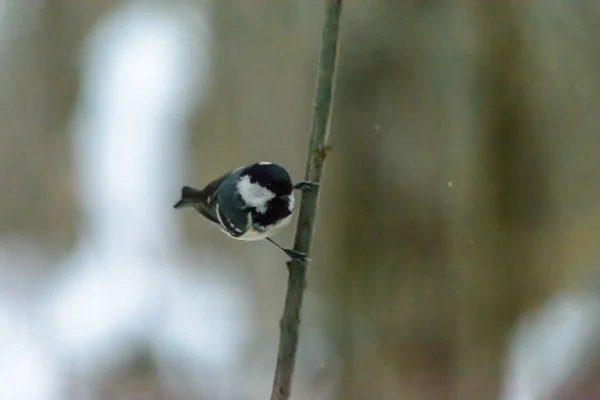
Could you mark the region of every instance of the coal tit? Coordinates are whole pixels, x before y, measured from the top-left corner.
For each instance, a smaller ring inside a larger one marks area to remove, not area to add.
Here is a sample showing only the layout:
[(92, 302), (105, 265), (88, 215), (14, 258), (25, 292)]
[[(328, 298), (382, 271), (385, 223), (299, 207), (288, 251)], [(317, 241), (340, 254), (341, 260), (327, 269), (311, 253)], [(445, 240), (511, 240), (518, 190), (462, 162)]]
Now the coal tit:
[(203, 216), (214, 224), (220, 227), (223, 232), (234, 239), (252, 241), (265, 239), (279, 248), (292, 258), (304, 260), (306, 255), (291, 249), (283, 248), (270, 238), (277, 230), (289, 224), (294, 208), (294, 195), (293, 190), (310, 190), (318, 185), (315, 183), (303, 181), (293, 185), (289, 174), (283, 167), (274, 163), (264, 161), (240, 167), (210, 182), (204, 189), (199, 190), (185, 185), (181, 191), (181, 199), (174, 205), (175, 209), (193, 207)]

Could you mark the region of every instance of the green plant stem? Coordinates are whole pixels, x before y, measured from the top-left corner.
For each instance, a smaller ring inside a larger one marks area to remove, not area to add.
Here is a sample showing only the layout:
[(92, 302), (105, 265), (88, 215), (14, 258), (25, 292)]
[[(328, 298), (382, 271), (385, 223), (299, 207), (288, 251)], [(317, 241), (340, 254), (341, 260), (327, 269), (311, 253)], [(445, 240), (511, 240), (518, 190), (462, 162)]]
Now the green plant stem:
[[(329, 129), (333, 98), (337, 56), (339, 27), (342, 8), (342, 0), (326, 0), (326, 11), (320, 55), (318, 62), (311, 135), (304, 180), (320, 183), (325, 159), (329, 148)], [(299, 338), (300, 315), (306, 282), (307, 266), (305, 262), (294, 260), (288, 262), (289, 275), (287, 291), (283, 313), (280, 324), (280, 340), (271, 400), (288, 400), (290, 396)], [(320, 187), (302, 192), (297, 228), (294, 245), (294, 250), (310, 254), (315, 227), (315, 220), (319, 201)]]

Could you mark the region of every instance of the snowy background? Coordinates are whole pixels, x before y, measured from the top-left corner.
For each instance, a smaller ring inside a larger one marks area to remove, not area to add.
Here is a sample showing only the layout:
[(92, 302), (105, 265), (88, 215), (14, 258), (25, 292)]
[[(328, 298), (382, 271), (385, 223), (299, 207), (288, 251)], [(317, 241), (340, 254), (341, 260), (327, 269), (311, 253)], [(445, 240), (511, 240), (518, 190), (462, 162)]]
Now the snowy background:
[[(172, 210), (182, 185), (200, 186), (227, 170), (258, 159), (281, 162), (298, 181), (304, 170), (323, 8), (320, 1), (225, 0), (129, 1), (101, 0), (0, 0), (0, 400), (112, 400), (161, 399), (259, 400), (270, 396), (287, 275), (284, 257), (269, 244), (233, 242), (191, 212)], [(600, 398), (600, 283), (597, 245), (600, 233), (600, 113), (600, 52), (596, 49), (600, 12), (594, 5), (549, 1), (543, 4), (347, 1), (332, 130), (334, 147), (327, 166), (304, 311), (293, 399), (540, 400), (592, 400)], [(292, 244), (293, 227), (280, 235), (279, 242)]]

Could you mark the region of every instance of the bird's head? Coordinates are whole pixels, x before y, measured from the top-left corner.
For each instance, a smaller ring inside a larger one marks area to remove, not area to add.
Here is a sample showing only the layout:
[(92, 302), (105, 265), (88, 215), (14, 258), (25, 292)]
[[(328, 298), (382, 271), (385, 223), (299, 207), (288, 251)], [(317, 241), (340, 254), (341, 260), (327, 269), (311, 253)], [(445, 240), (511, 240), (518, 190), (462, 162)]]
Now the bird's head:
[(247, 205), (255, 208), (260, 212), (265, 212), (269, 202), (276, 198), (288, 198), (290, 202), (293, 202), (292, 196), (293, 186), (289, 173), (282, 167), (276, 164), (268, 162), (261, 162), (250, 165), (242, 170), (240, 176), (237, 186), (240, 195)]

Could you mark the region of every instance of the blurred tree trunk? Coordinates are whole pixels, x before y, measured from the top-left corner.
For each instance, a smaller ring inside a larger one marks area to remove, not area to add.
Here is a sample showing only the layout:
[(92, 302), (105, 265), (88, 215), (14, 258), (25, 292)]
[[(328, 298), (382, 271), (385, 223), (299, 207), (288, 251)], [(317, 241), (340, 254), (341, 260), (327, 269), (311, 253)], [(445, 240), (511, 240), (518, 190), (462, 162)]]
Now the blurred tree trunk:
[(17, 30), (7, 44), (0, 81), (3, 90), (0, 111), (3, 123), (1, 156), (0, 181), (4, 186), (5, 199), (0, 214), (3, 230), (25, 232), (30, 235), (37, 235), (64, 248), (74, 239), (74, 201), (71, 193), (69, 168), (68, 123), (78, 84), (77, 68), (80, 46), (88, 30), (99, 15), (112, 5), (115, 1), (56, 2), (52, 0), (42, 0), (37, 2), (24, 2), (18, 6), (13, 6), (15, 14), (12, 18), (23, 19), (23, 25), (16, 25)]
[(340, 191), (331, 203), (331, 217), (342, 220), (337, 236), (339, 253), (333, 263), (329, 279), (336, 318), (331, 321), (345, 364), (339, 399), (467, 399), (496, 398), (506, 337), (518, 316), (577, 273), (578, 266), (593, 259), (595, 249), (585, 237), (597, 226), (598, 196), (598, 112), (597, 51), (591, 38), (592, 6), (554, 2), (530, 4), (503, 2), (379, 2), (347, 19), (340, 63), (334, 131), (337, 160), (331, 168), (329, 183)]

